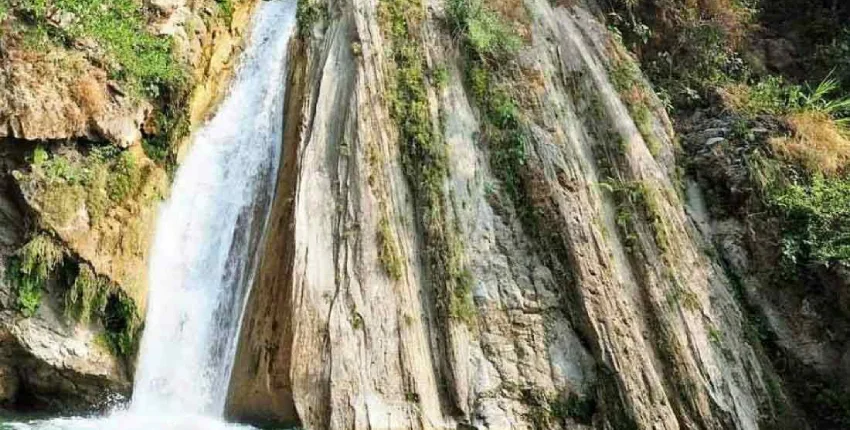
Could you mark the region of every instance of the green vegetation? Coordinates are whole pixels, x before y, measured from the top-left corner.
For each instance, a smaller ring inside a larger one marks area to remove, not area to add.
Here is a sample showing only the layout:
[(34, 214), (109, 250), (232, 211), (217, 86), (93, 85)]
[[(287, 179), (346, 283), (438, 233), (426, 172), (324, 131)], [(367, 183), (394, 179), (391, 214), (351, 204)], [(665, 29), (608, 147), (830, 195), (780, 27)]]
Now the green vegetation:
[(522, 388), (514, 387), (513, 390), (519, 390), (524, 404), (528, 406), (529, 413), (527, 417), (535, 429), (568, 427), (573, 422), (581, 424), (591, 424), (592, 418), (596, 411), (597, 406), (595, 396), (583, 396), (574, 392), (551, 395), (536, 387)]
[(480, 0), (447, 0), (446, 14), (453, 31), (460, 39), (461, 46), (466, 54), (467, 66), (467, 83), (480, 111), (484, 133), (491, 148), (491, 165), (507, 192), (521, 209), (527, 206), (521, 203), (524, 197), (521, 171), (527, 159), (526, 148), (530, 141), (530, 135), (511, 84), (515, 70), (510, 68), (522, 41), (507, 22)]
[(108, 342), (113, 354), (120, 357), (132, 357), (138, 344), (138, 337), (141, 332), (140, 319), (137, 313), (135, 305), (132, 299), (127, 296), (123, 291), (117, 290), (113, 290), (108, 299), (101, 318), (101, 322), (105, 330)]
[(85, 323), (98, 318), (105, 330), (104, 337), (105, 343), (116, 356), (129, 357), (135, 346), (139, 330), (138, 324), (139, 318), (133, 301), (106, 279), (96, 274), (88, 264), (78, 263), (69, 257), (61, 246), (46, 234), (40, 232), (11, 256), (6, 271), (6, 276), (11, 285), (18, 309), (25, 317), (33, 317), (40, 306), (43, 294), (49, 281), (55, 281), (58, 288), (66, 288), (64, 295), (64, 311), (67, 318)]
[[(745, 241), (753, 252), (748, 271), (758, 274), (765, 286), (830, 299), (835, 287), (825, 280), (850, 261), (850, 104), (850, 20), (850, 3), (839, 1), (777, 0), (602, 0), (609, 21), (640, 62), (642, 68), (662, 98), (670, 97), (672, 111), (687, 131), (728, 125), (732, 132), (709, 149), (701, 136), (686, 145), (693, 173), (728, 207), (716, 208), (724, 216), (738, 216), (749, 232)], [(850, 397), (845, 389), (824, 380), (830, 378), (798, 360), (778, 342), (761, 310), (747, 302), (741, 278), (727, 264), (725, 268), (752, 323), (746, 325), (749, 341), (764, 348), (815, 428), (845, 428), (850, 422)], [(627, 103), (635, 86), (628, 69), (619, 71), (616, 62), (609, 74)], [(684, 288), (673, 288), (669, 299), (687, 307), (691, 299)], [(843, 327), (846, 317), (819, 319), (827, 332)], [(708, 338), (720, 347), (723, 334), (710, 325)], [(641, 108), (631, 105), (630, 110), (637, 123), (642, 122)], [(675, 352), (674, 344), (666, 345), (672, 339), (661, 339), (660, 350)], [(627, 226), (635, 214), (623, 209), (620, 218)], [(786, 402), (780, 392), (771, 408)], [(831, 304), (817, 311), (833, 312)], [(680, 392), (688, 393), (688, 385), (681, 385)], [(654, 331), (664, 336), (662, 327)]]
[(600, 184), (603, 188), (612, 194), (617, 205), (617, 223), (623, 235), (626, 246), (631, 249), (636, 245), (638, 238), (637, 222), (636, 216), (642, 216), (651, 226), (656, 245), (662, 254), (667, 254), (669, 250), (669, 240), (663, 214), (659, 205), (660, 198), (659, 191), (655, 186), (643, 181), (623, 182), (613, 180)]
[[(38, 52), (56, 52), (62, 46), (78, 50), (81, 45), (87, 47), (83, 52), (87, 61), (107, 71), (110, 80), (120, 84), (120, 90), (133, 96), (148, 98), (156, 105), (155, 131), (144, 136), (143, 146), (149, 157), (161, 164), (168, 161), (173, 143), (187, 134), (189, 128), (185, 108), (191, 85), (191, 78), (187, 65), (174, 55), (171, 36), (153, 34), (147, 29), (151, 14), (141, 0), (0, 0), (0, 7), (16, 18), (12, 24), (23, 48)], [(231, 18), (235, 0), (209, 0), (221, 12), (213, 16), (223, 16), (228, 22)]]
[(217, 4), (227, 23), (229, 24), (231, 23), (234, 10), (234, 6), (233, 4), (234, 0), (216, 0), (216, 4)]
[[(173, 57), (170, 37), (155, 36), (146, 29), (146, 19), (141, 2), (134, 0), (22, 0), (16, 5), (21, 17), (40, 33), (46, 34), (54, 43), (65, 44), (86, 40), (95, 41), (102, 50), (102, 57), (97, 60), (106, 65), (113, 79), (124, 81), (132, 91), (152, 97), (158, 97), (162, 91), (186, 85), (187, 73)], [(50, 24), (50, 18), (57, 16), (66, 16), (70, 18), (68, 24), (60, 27)]]
[(378, 226), (379, 260), (389, 276), (396, 281), (402, 278), (404, 269), (401, 255), (398, 244), (388, 218), (384, 216), (380, 220)]
[(120, 150), (111, 146), (94, 147), (85, 155), (74, 153), (56, 153), (49, 155), (41, 148), (36, 148), (32, 157), (31, 172), (27, 178), (41, 184), (37, 198), (43, 203), (45, 215), (50, 221), (62, 224), (69, 222), (77, 213), (80, 207), (84, 205), (88, 213), (90, 221), (93, 225), (104, 217), (110, 208), (119, 205), (140, 191), (144, 179), (143, 171), (132, 152)]
[(650, 102), (650, 94), (652, 89), (648, 87), (640, 75), (640, 71), (636, 63), (628, 56), (624, 54), (625, 58), (615, 60), (609, 70), (609, 75), (612, 83), (626, 105), (633, 120), (645, 142), (651, 154), (655, 157), (659, 155), (662, 145), (655, 134), (653, 123), (653, 114)]
[[(850, 196), (850, 180), (847, 176), (847, 167), (850, 162), (850, 141), (847, 137), (846, 125), (850, 98), (832, 96), (839, 88), (837, 80), (828, 79), (815, 86), (789, 84), (780, 78), (771, 78), (743, 90), (729, 103), (748, 118), (766, 114), (783, 117), (790, 130), (790, 135), (769, 139), (767, 149), (754, 151), (748, 155), (749, 176), (762, 202), (783, 227), (781, 249), (783, 260), (789, 267), (814, 263), (823, 264), (850, 260)], [(753, 140), (741, 132), (737, 132), (739, 138)]]
[(439, 66), (433, 70), (433, 81), (437, 87), (442, 88), (447, 84), (449, 77), (448, 69), (444, 66)]
[(769, 208), (782, 220), (784, 225), (781, 247), (784, 262), (792, 265), (814, 263), (825, 264), (841, 261), (850, 261), (850, 181), (843, 178), (828, 178), (816, 174), (811, 179), (798, 181), (784, 186), (775, 182), (771, 183), (766, 195), (766, 202)]
[(303, 37), (308, 34), (314, 23), (320, 20), (326, 19), (329, 15), (326, 3), (322, 0), (297, 0), (296, 18), (298, 34)]
[(151, 135), (145, 136), (142, 143), (146, 155), (160, 164), (166, 164), (172, 155), (171, 151), (174, 145), (190, 133), (190, 125), (188, 112), (181, 108), (181, 103), (171, 103), (164, 106), (156, 112), (154, 123), (157, 130)]
[(708, 0), (697, 2), (682, 0), (604, 0), (611, 26), (631, 50), (638, 53), (644, 70), (663, 95), (670, 97), (677, 108), (687, 108), (706, 105), (711, 88), (723, 83), (744, 78), (749, 74), (738, 51), (742, 36), (757, 14), (757, 0)]
[(816, 85), (806, 83), (802, 85), (790, 83), (780, 76), (771, 75), (751, 85), (740, 85), (726, 88), (731, 93), (727, 103), (737, 112), (752, 117), (765, 114), (781, 116), (796, 113), (819, 113), (832, 116), (842, 124), (847, 122), (845, 118), (850, 112), (850, 97), (842, 95), (839, 83), (836, 79), (828, 78), (821, 81)]
[(436, 284), (442, 287), (438, 292), (439, 308), (448, 317), (472, 325), (476, 319), (471, 294), (472, 277), (469, 270), (465, 268), (463, 247), (458, 237), (457, 225), (448, 224), (448, 200), (445, 195), (444, 186), (449, 174), (446, 147), (440, 136), (434, 130), (427, 93), (428, 87), (422, 42), (418, 32), (422, 22), (424, 10), (418, 0), (385, 1), (380, 3), (380, 16), (383, 29), (392, 42), (392, 58), (396, 68), (391, 93), (391, 115), (398, 125), (403, 169), (413, 189), (413, 193), (417, 201), (427, 247), (426, 257), (430, 275)]
[(11, 285), (13, 294), (15, 295), (18, 308), (24, 316), (29, 317), (33, 316), (41, 303), (42, 294), (54, 269), (61, 261), (63, 257), (63, 251), (48, 235), (40, 234), (34, 237), (22, 247), (10, 258), (6, 274), (7, 278)]
[(446, 12), (451, 26), (457, 34), (461, 35), (469, 54), (476, 56), (476, 60), (484, 62), (496, 61), (510, 57), (521, 47), (522, 41), (508, 23), (494, 11), (487, 7), (482, 0), (447, 0)]
[(106, 309), (107, 301), (111, 286), (102, 278), (98, 277), (88, 265), (81, 265), (78, 269), (78, 273), (74, 279), (70, 287), (65, 294), (65, 315), (70, 319), (78, 321), (83, 323), (87, 323), (95, 317), (102, 315)]

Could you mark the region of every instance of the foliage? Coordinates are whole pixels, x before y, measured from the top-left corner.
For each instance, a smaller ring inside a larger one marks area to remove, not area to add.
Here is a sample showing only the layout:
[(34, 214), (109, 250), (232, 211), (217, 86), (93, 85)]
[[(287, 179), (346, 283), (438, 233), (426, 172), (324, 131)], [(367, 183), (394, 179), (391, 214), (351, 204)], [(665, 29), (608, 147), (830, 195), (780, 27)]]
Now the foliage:
[[(186, 85), (187, 73), (172, 56), (172, 43), (169, 37), (154, 35), (147, 30), (142, 4), (136, 0), (21, 0), (19, 4), (23, 13), (35, 27), (43, 29), (55, 42), (64, 43), (87, 40), (95, 41), (102, 50), (101, 62), (105, 64), (113, 78), (125, 81), (131, 90), (153, 97), (159, 96), (162, 90)], [(51, 19), (57, 16), (73, 17), (66, 26), (58, 27), (51, 24)]]
[(69, 318), (83, 323), (87, 323), (95, 317), (102, 316), (105, 311), (110, 290), (110, 286), (108, 282), (97, 276), (91, 268), (87, 265), (79, 265), (78, 272), (73, 282), (69, 288), (65, 293), (65, 315)]
[(233, 0), (216, 0), (216, 4), (217, 4), (227, 23), (229, 24), (231, 23), (234, 10)]
[(510, 195), (516, 200), (522, 197), (520, 168), (525, 165), (527, 155), (526, 148), (529, 142), (529, 135), (518, 104), (506, 79), (507, 72), (500, 69), (512, 59), (521, 45), (521, 40), (503, 19), (479, 0), (448, 0), (446, 9), (449, 22), (455, 35), (459, 38), (471, 64), (467, 67), (467, 80), (484, 120), (486, 135), (492, 147), (491, 164)]
[(34, 237), (14, 254), (10, 260), (7, 272), (7, 277), (12, 287), (12, 291), (16, 297), (18, 309), (27, 317), (34, 315), (40, 304), (43, 290), (54, 269), (60, 262), (63, 256), (63, 251), (51, 238), (43, 234), (39, 234)]
[(141, 328), (139, 325), (139, 320), (133, 300), (121, 291), (116, 291), (108, 297), (102, 318), (102, 322), (106, 331), (107, 339), (112, 351), (116, 356), (125, 357), (130, 357), (134, 354)]
[(428, 97), (428, 85), (423, 48), (418, 32), (423, 19), (423, 6), (418, 0), (385, 0), (380, 3), (380, 15), (382, 26), (392, 42), (392, 58), (396, 68), (391, 93), (391, 115), (399, 128), (402, 166), (417, 198), (426, 242), (429, 250), (426, 255), (431, 275), (437, 284), (441, 284), (440, 306), (445, 315), (472, 324), (476, 313), (469, 311), (471, 300), (471, 276), (465, 267), (463, 247), (458, 238), (457, 226), (448, 224), (447, 201), (443, 188), (449, 174), (446, 145), (434, 131)]
[(129, 151), (124, 151), (117, 156), (111, 167), (107, 183), (107, 192), (110, 200), (114, 202), (123, 202), (136, 189), (137, 189), (141, 179), (141, 173), (134, 155)]
[(75, 272), (71, 274), (72, 279), (69, 283), (68, 288), (64, 293), (64, 312), (66, 317), (74, 321), (86, 324), (92, 321), (98, 321), (104, 330), (100, 339), (101, 343), (115, 355), (121, 357), (130, 357), (134, 351), (138, 339), (139, 327), (135, 303), (122, 291), (106, 278), (95, 273), (91, 266), (86, 263), (73, 262), (69, 265)]
[(325, 3), (321, 0), (298, 0), (296, 10), (296, 20), (299, 35), (303, 36), (307, 35), (315, 22), (327, 18), (329, 14)]
[(827, 178), (816, 174), (809, 183), (802, 182), (778, 187), (768, 193), (767, 200), (769, 206), (781, 216), (787, 226), (784, 230), (782, 247), (784, 259), (792, 264), (814, 262), (824, 263), (850, 260), (850, 181), (842, 178)]
[(509, 24), (494, 11), (490, 9), (480, 0), (447, 0), (446, 11), (449, 22), (456, 34), (461, 35), (471, 51), (478, 55), (481, 61), (497, 61), (508, 58), (516, 52), (522, 44), (521, 40)]
[(844, 26), (832, 40), (818, 46), (815, 56), (816, 63), (823, 69), (835, 74), (838, 81), (845, 90), (850, 88), (850, 26)]
[(625, 103), (635, 124), (644, 140), (650, 152), (654, 157), (659, 155), (662, 145), (656, 136), (653, 125), (653, 114), (651, 106), (650, 94), (652, 89), (648, 87), (640, 75), (640, 71), (636, 63), (631, 58), (627, 57), (622, 59), (615, 60), (609, 71), (611, 81)]
[(49, 156), (46, 150), (43, 147), (39, 146), (34, 149), (31, 162), (35, 167), (40, 167), (48, 160)]
[(746, 77), (749, 72), (738, 52), (740, 41), (756, 14), (755, 1), (709, 0), (697, 2), (682, 0), (608, 0), (602, 2), (607, 5), (609, 20), (625, 44), (638, 54), (644, 69), (655, 85), (671, 97), (674, 105), (680, 108), (705, 104), (709, 90), (719, 84)]
[(750, 86), (740, 84), (726, 87), (728, 95), (725, 101), (732, 108), (739, 112), (749, 116), (754, 116), (763, 114), (776, 115), (809, 112), (820, 113), (838, 119), (842, 118), (850, 114), (850, 96), (834, 96), (840, 89), (838, 81), (829, 77), (815, 85), (806, 84), (800, 85), (788, 83), (782, 76), (770, 75)]
[(380, 219), (378, 226), (379, 260), (389, 276), (395, 280), (400, 280), (403, 274), (403, 263), (399, 247), (388, 218), (384, 216)]
[(601, 184), (602, 187), (612, 194), (617, 205), (617, 224), (624, 236), (626, 246), (632, 248), (638, 240), (636, 220), (638, 215), (642, 217), (648, 222), (652, 229), (656, 245), (662, 253), (667, 253), (669, 249), (669, 240), (663, 214), (659, 204), (660, 197), (659, 190), (653, 185), (643, 181), (625, 182), (610, 180)]
[(190, 133), (190, 125), (188, 112), (180, 108), (180, 103), (170, 103), (160, 109), (156, 112), (154, 122), (156, 130), (152, 135), (148, 135), (143, 139), (142, 143), (145, 154), (153, 160), (161, 164), (168, 162), (170, 156), (172, 156), (171, 150), (174, 144), (179, 141)]
[(38, 198), (44, 202), (44, 210), (49, 218), (61, 224), (69, 221), (76, 213), (80, 206), (84, 203), (91, 222), (95, 223), (104, 216), (109, 209), (124, 202), (140, 189), (143, 177), (141, 168), (132, 151), (123, 151), (111, 146), (93, 147), (87, 156), (73, 153), (48, 155), (40, 152), (38, 148), (34, 151), (31, 178), (42, 184)]

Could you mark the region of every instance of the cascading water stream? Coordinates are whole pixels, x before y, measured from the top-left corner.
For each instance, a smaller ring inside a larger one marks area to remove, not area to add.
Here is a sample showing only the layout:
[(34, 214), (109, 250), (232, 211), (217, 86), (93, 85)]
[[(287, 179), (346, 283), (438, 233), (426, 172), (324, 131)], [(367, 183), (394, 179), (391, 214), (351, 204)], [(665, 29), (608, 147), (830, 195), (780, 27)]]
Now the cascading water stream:
[(227, 99), (216, 115), (195, 137), (195, 145), (178, 172), (171, 199), (165, 204), (159, 218), (151, 262), (149, 306), (131, 410), (138, 413), (194, 413), (219, 416), (223, 409), (246, 288), (252, 276), (254, 258), (272, 196), (282, 134), (283, 85), (288, 28), (292, 27), (293, 5), (287, 2), (261, 2), (241, 69)]
[(258, 244), (261, 240), (274, 190), (282, 136), (286, 49), (294, 26), (295, 0), (260, 1), (255, 14), (247, 46), (228, 95), (216, 114), (194, 137), (188, 156), (178, 170), (170, 198), (163, 204), (158, 221), (149, 270), (150, 289), (145, 331), (142, 340), (133, 396), (129, 406), (106, 417), (96, 419), (68, 418), (12, 425), (24, 429), (205, 429), (231, 427), (221, 422), (242, 312), (255, 267)]

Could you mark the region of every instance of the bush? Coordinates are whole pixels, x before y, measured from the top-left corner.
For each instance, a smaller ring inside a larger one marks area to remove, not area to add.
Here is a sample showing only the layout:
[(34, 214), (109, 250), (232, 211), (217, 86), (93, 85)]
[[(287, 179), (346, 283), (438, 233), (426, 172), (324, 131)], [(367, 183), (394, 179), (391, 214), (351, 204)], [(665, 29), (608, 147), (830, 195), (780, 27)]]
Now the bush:
[(832, 262), (850, 260), (850, 181), (838, 178), (826, 178), (820, 175), (815, 175), (809, 184), (801, 183), (773, 189), (768, 195), (768, 204), (785, 222), (786, 227), (783, 231), (783, 256), (786, 261), (794, 264), (815, 262), (824, 264)]
[(602, 4), (607, 4), (611, 24), (617, 29), (624, 43), (638, 55), (644, 69), (655, 85), (669, 95), (677, 108), (688, 108), (705, 104), (710, 89), (720, 84), (742, 79), (748, 75), (748, 71), (738, 53), (738, 47), (756, 13), (754, 6), (755, 0), (708, 0), (696, 2), (684, 0), (604, 0)]

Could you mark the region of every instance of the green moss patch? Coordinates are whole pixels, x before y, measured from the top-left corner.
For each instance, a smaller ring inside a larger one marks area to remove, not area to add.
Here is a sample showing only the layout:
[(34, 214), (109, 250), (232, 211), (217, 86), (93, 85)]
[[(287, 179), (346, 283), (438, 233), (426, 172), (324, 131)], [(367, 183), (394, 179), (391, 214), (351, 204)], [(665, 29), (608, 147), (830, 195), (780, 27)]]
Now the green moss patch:
[(33, 196), (40, 205), (43, 215), (48, 221), (57, 225), (65, 225), (73, 220), (81, 208), (85, 208), (92, 226), (106, 215), (109, 210), (137, 196), (141, 191), (147, 173), (134, 153), (109, 146), (92, 148), (86, 155), (73, 151), (49, 155), (43, 148), (37, 148), (32, 155), (30, 172), (18, 175), (21, 181), (32, 185), (35, 192)]
[(6, 272), (6, 276), (12, 287), (12, 292), (15, 296), (18, 309), (25, 317), (32, 317), (39, 308), (46, 285), (54, 270), (61, 261), (64, 254), (62, 248), (55, 243), (53, 239), (46, 235), (40, 234), (33, 238), (17, 251), (10, 259)]
[(402, 164), (405, 174), (412, 186), (425, 236), (429, 272), (434, 282), (441, 286), (438, 290), (439, 307), (446, 317), (474, 324), (475, 314), (471, 294), (471, 274), (465, 266), (463, 247), (460, 241), (458, 227), (448, 222), (448, 200), (443, 189), (449, 174), (446, 146), (440, 135), (434, 132), (427, 92), (429, 84), (427, 77), (423, 44), (419, 34), (424, 12), (422, 5), (418, 0), (385, 1), (380, 4), (380, 15), (383, 28), (392, 42), (392, 57), (395, 68), (391, 97), (391, 115), (399, 127)]

